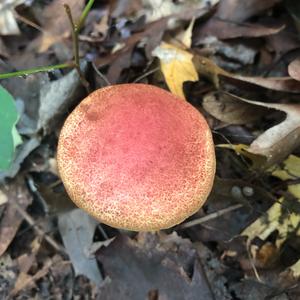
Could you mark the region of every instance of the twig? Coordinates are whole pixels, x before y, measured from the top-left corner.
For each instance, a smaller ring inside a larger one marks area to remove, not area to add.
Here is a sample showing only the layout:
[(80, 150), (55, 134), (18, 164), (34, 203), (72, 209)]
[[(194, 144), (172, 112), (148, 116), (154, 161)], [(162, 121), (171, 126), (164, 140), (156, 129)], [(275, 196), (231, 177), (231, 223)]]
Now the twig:
[(90, 87), (89, 83), (85, 78), (80, 68), (79, 46), (79, 32), (81, 29), (90, 10), (94, 2), (94, 0), (90, 0), (87, 4), (82, 13), (78, 22), (79, 23), (75, 23), (72, 14), (70, 7), (66, 4), (64, 4), (65, 10), (69, 20), (71, 26), (72, 32), (73, 47), (73, 51), (75, 67), (82, 83), (83, 85), (86, 89), (89, 94), (90, 92)]
[(254, 262), (253, 256), (252, 256), (250, 248), (250, 241), (249, 238), (246, 244), (247, 255), (251, 266), (255, 275), (255, 276), (260, 283), (264, 283), (260, 277)]
[(133, 83), (137, 83), (138, 82), (144, 78), (154, 73), (160, 69), (158, 66), (157, 68), (155, 68), (146, 72), (140, 76), (136, 78), (133, 82)]
[(66, 4), (64, 4), (65, 10), (70, 22), (72, 31), (73, 51), (74, 59), (74, 63), (75, 69), (76, 69), (79, 76), (81, 82), (89, 94), (90, 90), (90, 86), (88, 82), (85, 78), (84, 75), (81, 70), (80, 65), (79, 51), (78, 36), (77, 26), (74, 22), (71, 11), (70, 7)]
[(107, 78), (97, 67), (94, 62), (92, 62), (92, 66), (94, 70), (105, 83), (107, 86), (111, 85), (110, 81)]
[(34, 219), (24, 210), (20, 207), (18, 203), (14, 201), (12, 204), (21, 216), (26, 220), (28, 224), (32, 226), (37, 234), (42, 237), (44, 237), (47, 242), (55, 249), (60, 252), (65, 254), (66, 252), (57, 242), (48, 235), (41, 229), (36, 225)]
[(219, 217), (230, 212), (238, 209), (244, 206), (241, 204), (237, 204), (224, 209), (222, 209), (220, 210), (205, 216), (188, 222), (182, 224), (178, 226), (178, 229), (183, 229), (188, 228), (193, 226), (198, 225), (211, 220)]

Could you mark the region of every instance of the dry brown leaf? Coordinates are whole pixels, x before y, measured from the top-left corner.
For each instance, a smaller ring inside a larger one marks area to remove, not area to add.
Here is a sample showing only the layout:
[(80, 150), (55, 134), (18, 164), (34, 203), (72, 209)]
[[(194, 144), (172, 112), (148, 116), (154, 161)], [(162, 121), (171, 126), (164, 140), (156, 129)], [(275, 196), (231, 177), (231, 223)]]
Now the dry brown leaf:
[(85, 1), (83, 0), (79, 0), (75, 1), (71, 0), (55, 0), (44, 9), (40, 20), (42, 27), (44, 31), (39, 41), (38, 40), (39, 47), (38, 51), (41, 53), (46, 51), (54, 44), (61, 41), (65, 38), (71, 36), (71, 28), (69, 20), (64, 8), (64, 4), (69, 5), (71, 10), (74, 21), (75, 22), (78, 20), (84, 7)]
[(227, 21), (219, 20), (215, 20), (212, 27), (207, 28), (203, 29), (200, 33), (196, 33), (195, 40), (196, 45), (206, 36), (214, 36), (220, 39), (229, 39), (241, 37), (260, 37), (273, 35), (278, 33), (283, 30), (285, 26), (280, 24), (280, 25), (269, 27), (264, 26), (264, 25), (248, 23), (243, 23), (239, 24), (231, 23)]
[(14, 179), (10, 184), (0, 186), (1, 191), (6, 195), (8, 199), (7, 206), (3, 215), (0, 221), (0, 256), (4, 253), (11, 242), (14, 238), (17, 231), (20, 225), (23, 220), (19, 214), (14, 206), (9, 203), (16, 201), (24, 210), (32, 202), (32, 198), (25, 184), (23, 176), (19, 176)]
[(265, 1), (258, 0), (249, 0), (245, 1), (235, 0), (225, 0), (221, 1), (216, 15), (225, 19), (230, 20), (236, 22), (242, 22), (255, 15), (257, 15), (265, 10), (270, 8), (274, 6), (275, 4), (280, 2), (282, 0), (263, 0)]
[(163, 18), (159, 20), (148, 24), (147, 23), (145, 30), (141, 32), (134, 34), (127, 39), (123, 41), (124, 46), (120, 49), (115, 52), (108, 55), (104, 57), (101, 57), (95, 60), (95, 65), (100, 68), (109, 64), (109, 68), (106, 76), (109, 82), (113, 84), (117, 82), (120, 75), (123, 70), (129, 68), (131, 64), (131, 57), (135, 46), (142, 40), (145, 42), (145, 49), (146, 55), (149, 59), (152, 57), (151, 52), (160, 42), (166, 28), (167, 28), (167, 24), (168, 18)]
[(223, 122), (230, 124), (246, 124), (251, 123), (262, 117), (268, 110), (263, 108), (258, 110), (256, 106), (245, 102), (239, 102), (234, 99), (229, 95), (224, 93), (221, 94), (217, 93), (210, 93), (204, 96), (202, 104), (205, 110), (217, 119)]
[(243, 76), (239, 75), (228, 72), (218, 66), (211, 60), (205, 57), (197, 55), (194, 55), (193, 60), (194, 63), (199, 75), (204, 77), (212, 81), (217, 88), (219, 87), (219, 78), (220, 76), (231, 83), (236, 85), (241, 83), (241, 82), (273, 90), (280, 91), (295, 93), (300, 93), (300, 82), (290, 77), (268, 77), (270, 78)]
[[(96, 298), (99, 300), (120, 299), (125, 300), (158, 299), (149, 297), (149, 291), (156, 291), (160, 299), (180, 300), (185, 299), (196, 300), (200, 299), (211, 300), (214, 298), (207, 283), (202, 267), (199, 263), (196, 251), (191, 242), (187, 239), (183, 239), (174, 232), (168, 236), (162, 233), (157, 234), (143, 233), (138, 234), (134, 240), (125, 235), (118, 235), (114, 240), (107, 248), (102, 248), (97, 252), (97, 257), (101, 263), (103, 270), (108, 276), (100, 288), (100, 295)], [(192, 269), (192, 273), (187, 271)]]
[[(264, 112), (268, 109), (274, 109), (286, 113), (286, 117), (284, 121), (268, 129), (253, 141), (247, 151), (253, 154), (263, 156), (266, 158), (266, 166), (268, 166), (281, 161), (289, 155), (295, 149), (300, 146), (300, 104), (287, 104), (267, 103), (249, 100), (227, 93), (220, 92), (215, 94), (220, 102), (224, 100), (225, 105), (229, 101), (230, 105), (233, 105), (233, 101), (246, 103), (254, 106), (259, 113), (257, 106), (262, 107)], [(218, 117), (221, 118), (220, 112), (218, 110)], [(213, 101), (214, 97), (210, 99)]]
[(219, 5), (216, 13), (200, 30), (196, 39), (200, 39), (206, 36), (215, 36), (221, 39), (239, 37), (246, 36), (255, 37), (273, 34), (278, 32), (284, 28), (282, 26), (272, 27), (267, 27), (257, 24), (241, 23), (243, 22), (251, 17), (260, 13), (265, 10), (270, 8), (281, 0), (265, 0), (267, 1), (255, 0), (244, 1), (236, 0), (222, 0)]
[[(141, 0), (144, 8), (140, 13), (146, 15), (148, 21), (155, 21), (160, 19), (166, 17), (177, 14), (181, 14), (182, 12), (186, 12), (195, 11), (201, 9), (205, 9), (206, 5), (205, 1), (201, 1), (187, 0), (183, 1), (163, 0)], [(218, 0), (210, 0), (211, 5), (214, 5), (220, 1)]]

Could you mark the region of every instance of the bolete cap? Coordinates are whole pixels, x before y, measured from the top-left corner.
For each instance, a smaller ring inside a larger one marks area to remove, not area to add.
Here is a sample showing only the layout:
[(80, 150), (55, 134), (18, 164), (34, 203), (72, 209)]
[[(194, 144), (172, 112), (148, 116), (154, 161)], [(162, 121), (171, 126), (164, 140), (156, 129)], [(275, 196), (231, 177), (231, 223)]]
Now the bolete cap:
[(107, 87), (95, 91), (82, 101), (68, 117), (61, 131), (59, 140), (57, 157), (59, 172), (68, 194), (77, 206), (83, 209), (100, 221), (113, 227), (137, 231), (149, 231), (169, 228), (179, 223), (199, 210), (207, 198), (211, 190), (215, 172), (215, 154), (211, 131), (204, 117), (189, 103), (158, 87), (144, 84), (122, 84)]

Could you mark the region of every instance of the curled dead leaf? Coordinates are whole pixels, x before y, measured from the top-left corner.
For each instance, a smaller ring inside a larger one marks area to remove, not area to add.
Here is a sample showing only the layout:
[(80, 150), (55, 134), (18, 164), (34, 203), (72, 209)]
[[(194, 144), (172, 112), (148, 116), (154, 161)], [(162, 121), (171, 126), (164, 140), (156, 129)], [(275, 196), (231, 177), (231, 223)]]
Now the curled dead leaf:
[(288, 68), (288, 72), (290, 76), (296, 80), (300, 81), (300, 58), (298, 58), (294, 60), (289, 64)]
[[(233, 101), (245, 103), (256, 108), (257, 114), (262, 108), (262, 112), (266, 113), (266, 109), (273, 109), (281, 111), (286, 114), (285, 120), (278, 124), (270, 128), (256, 138), (251, 144), (247, 151), (253, 154), (263, 156), (266, 158), (265, 167), (281, 161), (294, 151), (293, 150), (300, 146), (300, 104), (287, 104), (267, 103), (249, 100), (227, 93), (219, 92), (217, 93), (219, 101), (224, 101), (225, 105), (228, 103), (233, 106)], [(216, 117), (224, 121), (226, 117), (223, 117), (219, 108), (212, 110), (210, 107)]]
[(202, 76), (212, 81), (217, 88), (219, 87), (219, 77), (221, 77), (227, 81), (235, 85), (239, 85), (241, 82), (273, 90), (294, 93), (300, 93), (300, 82), (290, 77), (272, 77), (266, 78), (262, 77), (240, 76), (242, 75), (235, 74), (228, 72), (221, 68), (217, 65), (211, 59), (198, 55), (194, 55), (193, 62), (200, 76)]

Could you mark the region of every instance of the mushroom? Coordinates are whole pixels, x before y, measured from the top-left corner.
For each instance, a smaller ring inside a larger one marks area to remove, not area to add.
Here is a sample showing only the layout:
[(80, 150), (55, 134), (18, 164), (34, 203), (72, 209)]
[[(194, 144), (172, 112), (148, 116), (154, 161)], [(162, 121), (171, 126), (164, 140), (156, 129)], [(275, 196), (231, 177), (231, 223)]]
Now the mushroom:
[(212, 135), (206, 120), (191, 104), (160, 88), (144, 84), (119, 84), (99, 89), (92, 93), (80, 103), (68, 117), (60, 133), (57, 157), (59, 172), (67, 192), (75, 204), (100, 221), (113, 227), (136, 231), (152, 231), (171, 227), (181, 222), (199, 210), (206, 200), (211, 190), (215, 172), (215, 156)]

